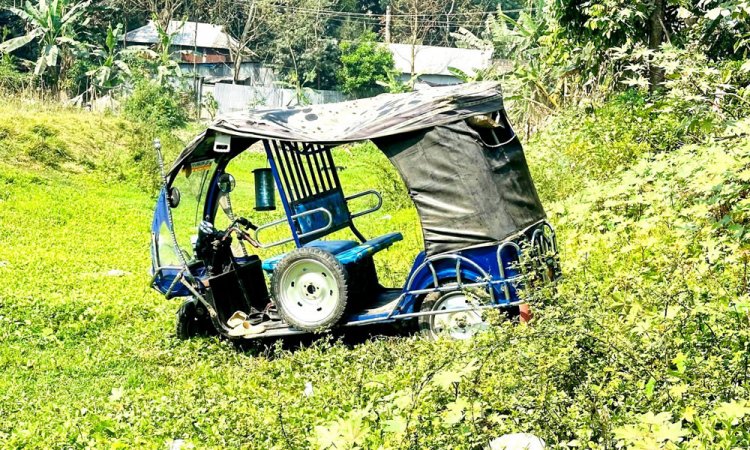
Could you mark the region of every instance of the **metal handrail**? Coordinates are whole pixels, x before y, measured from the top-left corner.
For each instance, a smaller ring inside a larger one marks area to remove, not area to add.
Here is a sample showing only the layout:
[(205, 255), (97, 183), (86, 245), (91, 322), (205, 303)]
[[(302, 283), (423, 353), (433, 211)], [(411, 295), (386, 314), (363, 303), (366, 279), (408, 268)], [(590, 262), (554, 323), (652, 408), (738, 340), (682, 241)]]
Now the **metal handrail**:
[(351, 200), (369, 195), (374, 195), (378, 200), (377, 206), (356, 213), (350, 214), (351, 219), (363, 216), (369, 214), (378, 210), (382, 207), (383, 201), (381, 194), (377, 191), (373, 190), (366, 190), (352, 195), (344, 198), (347, 202)]
[[(292, 215), (290, 219), (294, 220), (317, 213), (322, 213), (326, 215), (328, 219), (328, 223), (325, 226), (297, 235), (297, 238), (303, 238), (322, 232), (326, 231), (333, 226), (333, 218), (332, 214), (328, 209), (321, 207)], [(260, 240), (259, 235), (260, 231), (276, 226), (283, 223), (288, 223), (288, 218), (284, 218), (260, 226), (255, 230), (254, 235), (255, 240), (259, 243), (260, 248), (264, 249), (280, 245), (294, 241), (294, 237), (287, 238), (267, 244), (263, 244)]]

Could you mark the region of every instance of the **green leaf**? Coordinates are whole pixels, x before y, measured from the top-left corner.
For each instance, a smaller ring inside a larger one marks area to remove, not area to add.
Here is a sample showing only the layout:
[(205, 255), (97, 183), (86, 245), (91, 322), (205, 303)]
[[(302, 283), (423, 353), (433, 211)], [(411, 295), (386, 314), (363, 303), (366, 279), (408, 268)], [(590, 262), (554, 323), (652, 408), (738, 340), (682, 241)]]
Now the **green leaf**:
[(646, 384), (644, 389), (646, 397), (650, 399), (653, 397), (656, 381), (653, 377), (651, 377)]
[(463, 419), (465, 411), (468, 405), (467, 401), (462, 398), (460, 398), (455, 401), (448, 404), (446, 409), (442, 415), (444, 423), (449, 426), (452, 426), (458, 423)]
[(436, 385), (444, 389), (448, 389), (452, 387), (454, 383), (458, 383), (461, 381), (462, 375), (461, 373), (455, 371), (448, 370), (437, 373), (433, 380)]
[(46, 60), (46, 65), (54, 67), (57, 66), (59, 53), (59, 47), (56, 45), (48, 45), (44, 47), (43, 56)]
[(38, 36), (34, 33), (31, 33), (24, 36), (19, 37), (10, 39), (1, 43), (0, 44), (0, 52), (5, 53), (10, 53), (26, 45), (32, 41)]
[(721, 15), (722, 9), (721, 7), (717, 7), (708, 11), (705, 15), (705, 17), (712, 21), (715, 20)]

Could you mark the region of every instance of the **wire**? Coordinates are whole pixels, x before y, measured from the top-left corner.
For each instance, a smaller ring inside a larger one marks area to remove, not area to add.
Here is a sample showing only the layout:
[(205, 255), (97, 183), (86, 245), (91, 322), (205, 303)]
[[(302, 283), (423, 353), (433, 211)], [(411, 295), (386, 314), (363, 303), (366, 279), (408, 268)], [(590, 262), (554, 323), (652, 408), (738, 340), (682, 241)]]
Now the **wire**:
[[(277, 4), (272, 5), (275, 7), (294, 11), (310, 13), (320, 15), (339, 16), (360, 17), (377, 20), (385, 19), (387, 15), (385, 14), (364, 13), (306, 8), (297, 6), (281, 4)], [(496, 13), (493, 11), (465, 11), (467, 12), (439, 13), (402, 13), (390, 14), (390, 18), (395, 18), (406, 17), (410, 18), (419, 17), (441, 17), (446, 16), (451, 17), (485, 15), (491, 15)], [(525, 12), (537, 10), (539, 8), (533, 7), (519, 8), (499, 11), (505, 14), (510, 13)], [(250, 0), (237, 0), (237, 3), (250, 4)]]

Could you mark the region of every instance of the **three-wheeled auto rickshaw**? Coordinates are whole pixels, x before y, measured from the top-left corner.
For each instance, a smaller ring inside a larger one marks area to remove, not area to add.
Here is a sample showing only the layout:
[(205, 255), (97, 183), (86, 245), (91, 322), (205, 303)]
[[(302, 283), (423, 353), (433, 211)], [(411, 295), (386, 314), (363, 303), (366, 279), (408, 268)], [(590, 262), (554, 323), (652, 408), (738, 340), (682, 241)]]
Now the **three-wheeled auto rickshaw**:
[[(254, 110), (220, 118), (188, 145), (168, 170), (162, 169), (165, 184), (159, 195), (152, 226), (152, 286), (169, 298), (186, 298), (178, 311), (177, 336), (188, 337), (208, 327), (231, 339), (265, 338), (324, 331), (334, 328), (406, 321), (417, 324), (429, 334), (464, 338), (487, 326), (484, 313), (492, 308), (512, 312), (522, 303), (518, 292), (525, 286), (520, 261), (525, 256), (541, 265), (550, 278), (558, 276), (556, 239), (534, 187), (521, 145), (505, 113), (500, 87), (494, 83), (472, 83), (325, 105)], [(398, 171), (419, 214), (424, 243), (401, 287), (381, 287), (373, 256), (403, 240), (399, 229), (379, 236), (363, 236), (355, 223), (382, 207), (383, 197), (374, 189), (348, 195), (343, 190), (332, 148), (368, 140), (384, 153)], [(254, 193), (255, 211), (283, 210), (283, 218), (256, 225), (257, 217), (241, 217), (234, 206), (241, 202), (237, 181), (227, 166), (248, 151), (263, 164), (240, 170), (253, 181), (241, 187)], [(189, 180), (194, 206), (182, 207), (178, 180)], [(252, 250), (278, 248), (287, 250), (261, 260)], [(369, 197), (369, 207), (352, 212), (351, 202)], [(332, 240), (330, 235), (344, 231), (348, 238)]]

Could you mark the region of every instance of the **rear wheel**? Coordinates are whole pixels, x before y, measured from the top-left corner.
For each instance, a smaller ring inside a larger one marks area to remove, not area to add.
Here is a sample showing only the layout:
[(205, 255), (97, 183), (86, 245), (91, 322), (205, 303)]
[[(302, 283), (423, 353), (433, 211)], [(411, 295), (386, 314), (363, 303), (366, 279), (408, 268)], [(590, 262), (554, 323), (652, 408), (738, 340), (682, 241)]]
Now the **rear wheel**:
[(299, 248), (289, 253), (278, 263), (273, 276), (273, 290), (275, 303), (279, 314), (284, 321), (299, 329), (307, 331), (320, 331), (330, 328), (340, 320), (346, 308), (348, 295), (346, 270), (332, 254), (316, 248)]
[[(474, 308), (480, 304), (472, 295), (462, 291), (458, 291), (430, 293), (424, 299), (420, 308), (420, 312), (439, 312), (439, 314), (419, 316), (419, 327), (422, 333), (433, 339), (443, 336), (458, 340), (468, 339), (489, 326), (488, 322), (484, 320), (482, 310), (469, 308)], [(447, 312), (455, 309), (457, 312)]]

